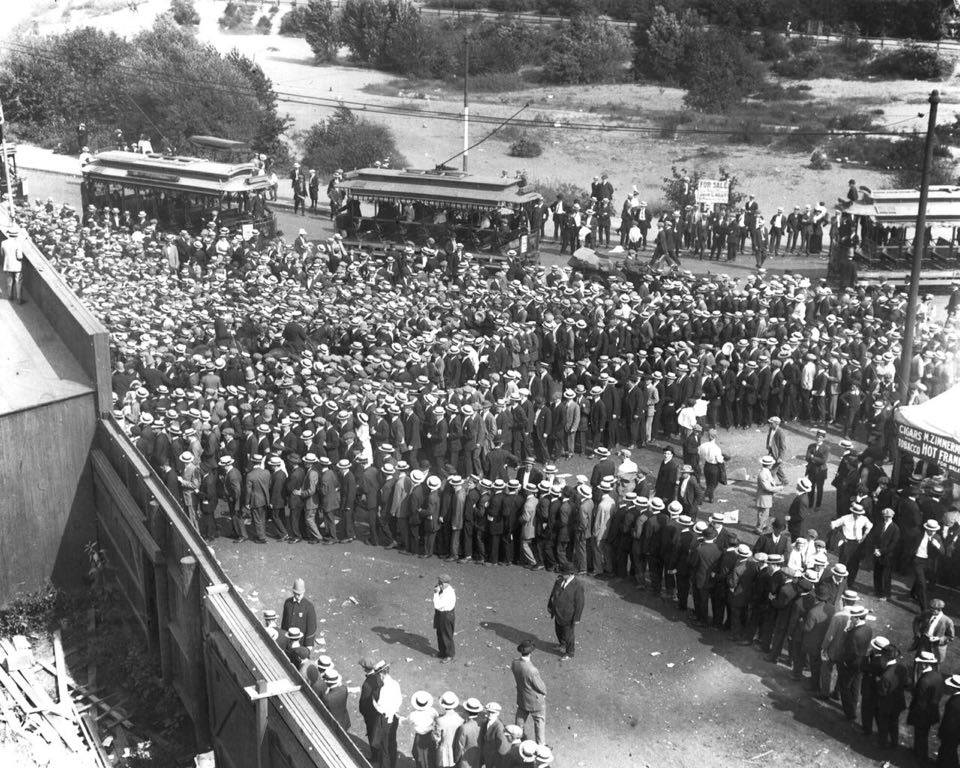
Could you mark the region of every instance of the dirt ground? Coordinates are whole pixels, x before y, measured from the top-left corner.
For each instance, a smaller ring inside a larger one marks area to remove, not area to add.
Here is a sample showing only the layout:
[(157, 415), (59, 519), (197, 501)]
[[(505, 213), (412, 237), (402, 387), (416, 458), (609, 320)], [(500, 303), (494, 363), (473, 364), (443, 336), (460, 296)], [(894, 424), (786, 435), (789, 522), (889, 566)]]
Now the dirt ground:
[[(844, 192), (849, 177), (872, 187), (884, 187), (883, 173), (836, 164), (825, 172), (808, 168), (808, 156), (687, 136), (671, 140), (655, 136), (594, 131), (582, 132), (560, 128), (536, 131), (545, 152), (538, 158), (518, 159), (507, 156), (508, 143), (494, 138), (470, 152), (470, 171), (489, 175), (525, 169), (532, 180), (573, 182), (585, 187), (601, 170), (609, 173), (618, 197), (635, 185), (652, 206), (661, 198), (660, 184), (673, 165), (692, 171), (699, 168), (712, 175), (721, 165), (739, 178), (742, 191), (756, 194), (763, 210), (772, 212), (776, 207), (830, 201)], [(237, 48), (257, 60), (281, 94), (320, 96), (376, 104), (459, 112), (463, 98), (455, 90), (427, 91), (428, 100), (380, 94), (396, 90), (392, 75), (354, 66), (313, 66), (305, 41), (277, 36), (223, 34), (215, 23), (224, 3), (202, 0), (197, 5), (202, 19), (198, 34), (222, 50)], [(621, 84), (617, 85), (535, 88), (500, 94), (472, 94), (472, 113), (506, 118), (527, 102), (531, 104), (523, 116), (563, 120), (600, 121), (604, 115), (634, 115), (635, 125), (649, 124), (651, 119), (682, 108), (682, 91), (650, 85)], [(879, 122), (897, 129), (921, 127), (931, 83), (912, 81), (859, 81), (820, 79), (807, 82), (818, 102), (885, 110)], [(139, 0), (135, 11), (122, 0), (53, 0), (16, 6), (24, 25), (42, 33), (88, 23), (129, 36), (167, 8), (166, 0)], [(412, 167), (432, 166), (462, 149), (462, 130), (459, 122), (430, 119), (413, 111), (408, 115), (370, 114), (371, 119), (389, 124), (396, 134), (397, 145)], [(330, 114), (331, 109), (289, 102), (280, 104), (294, 119), (294, 130), (301, 130)], [(955, 78), (939, 85), (942, 97), (940, 122), (950, 122), (960, 106), (960, 95)], [(476, 125), (470, 134), (473, 141), (486, 134), (492, 126)]]
[[(884, 753), (846, 722), (837, 708), (810, 697), (785, 667), (769, 664), (753, 649), (731, 644), (725, 633), (693, 629), (674, 606), (636, 590), (629, 582), (586, 579), (586, 610), (577, 634), (578, 652), (574, 661), (561, 663), (554, 648), (553, 626), (544, 610), (554, 575), (511, 567), (446, 564), (434, 559), (422, 560), (358, 543), (325, 547), (272, 543), (262, 547), (219, 540), (214, 551), (255, 611), (280, 607), (294, 578), (303, 576), (316, 607), (324, 647), (353, 687), (363, 680), (356, 661), (366, 653), (389, 660), (406, 698), (421, 687), (438, 696), (445, 690), (503, 704), (508, 721), (514, 714), (514, 687), (508, 668), (520, 639), (535, 638), (535, 658), (548, 688), (547, 741), (556, 749), (559, 766), (722, 767), (767, 764), (795, 768), (866, 768), (887, 759), (899, 767), (913, 765), (905, 750)], [(730, 477), (747, 477), (725, 488), (705, 511), (751, 510), (758, 452), (764, 432), (752, 429), (721, 434), (723, 447), (733, 455)], [(449, 571), (457, 594), (457, 662), (448, 665), (437, 664), (430, 598), (437, 574)], [(899, 598), (885, 604), (866, 597), (876, 631), (907, 648), (913, 611)], [(801, 474), (808, 433), (789, 429), (787, 475), (794, 482)], [(822, 512), (802, 525), (825, 531), (836, 501), (830, 493)], [(641, 467), (653, 471), (659, 456), (654, 451), (633, 452)], [(589, 462), (562, 462), (560, 472), (589, 472)], [(408, 753), (412, 738), (410, 725), (401, 723), (400, 744)], [(869, 594), (870, 573), (861, 571), (858, 586)], [(742, 526), (734, 526), (745, 542), (754, 539)], [(785, 495), (776, 506), (782, 515), (791, 498)], [(353, 732), (363, 734), (362, 721), (355, 715)]]

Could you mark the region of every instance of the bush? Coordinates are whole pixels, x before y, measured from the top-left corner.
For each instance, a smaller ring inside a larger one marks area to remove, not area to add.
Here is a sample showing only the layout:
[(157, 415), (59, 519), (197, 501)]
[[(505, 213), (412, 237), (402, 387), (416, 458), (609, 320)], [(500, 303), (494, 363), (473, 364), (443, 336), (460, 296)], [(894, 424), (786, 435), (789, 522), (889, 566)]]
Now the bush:
[(949, 63), (934, 50), (929, 49), (916, 45), (909, 45), (881, 54), (872, 63), (870, 67), (870, 73), (883, 77), (901, 79), (936, 80), (942, 79), (949, 72)]
[(751, 98), (770, 102), (808, 100), (812, 98), (810, 86), (803, 84), (791, 85), (786, 87), (778, 82), (765, 81), (758, 84), (757, 88), (750, 93)]
[(280, 19), (279, 34), (285, 36), (298, 37), (302, 37), (304, 33), (304, 20), (307, 14), (307, 8), (303, 6), (299, 6), (284, 14)]
[(339, 168), (347, 170), (370, 166), (377, 161), (388, 161), (393, 168), (406, 166), (406, 159), (398, 152), (393, 134), (389, 127), (357, 117), (347, 108), (341, 107), (327, 120), (316, 124), (306, 131), (301, 138), (303, 147), (302, 166), (315, 169), (322, 174), (327, 174)]
[(335, 58), (337, 52), (339, 37), (336, 20), (331, 0), (308, 0), (302, 20), (303, 36), (310, 47), (317, 62), (329, 62)]
[(270, 34), (272, 30), (272, 23), (268, 16), (262, 15), (258, 20), (255, 27), (256, 31), (260, 34)]
[(816, 50), (808, 50), (789, 58), (775, 62), (772, 69), (775, 73), (783, 77), (802, 79), (817, 77), (822, 73), (823, 65), (823, 58), (820, 52)]
[(514, 157), (527, 158), (539, 157), (542, 153), (542, 148), (541, 144), (525, 135), (523, 135), (511, 144), (507, 154)]
[(683, 210), (686, 205), (694, 205), (697, 185), (701, 178), (713, 178), (730, 181), (729, 187), (731, 204), (737, 204), (744, 196), (742, 192), (737, 191), (738, 183), (737, 177), (732, 175), (723, 167), (719, 168), (716, 175), (709, 176), (699, 169), (695, 170), (691, 173), (684, 169), (671, 166), (671, 176), (663, 178), (661, 188), (666, 203), (671, 210)]
[(374, 63), (378, 52), (384, 41), (385, 29), (388, 22), (388, 13), (387, 4), (381, 0), (345, 0), (341, 6), (338, 21), (339, 38), (349, 49), (354, 59), (366, 63)]
[(819, 147), (812, 152), (809, 165), (812, 170), (827, 170), (831, 168), (831, 163), (828, 156), (824, 150)]
[(178, 25), (185, 26), (197, 26), (200, 22), (200, 17), (195, 7), (193, 0), (171, 0), (170, 9), (173, 19)]
[(803, 36), (791, 37), (787, 44), (789, 50), (792, 55), (799, 55), (816, 49), (817, 43), (815, 38)]
[(790, 49), (783, 35), (771, 30), (763, 30), (761, 34), (761, 43), (757, 52), (760, 59), (764, 61), (775, 61), (789, 57), (790, 53)]
[(577, 16), (570, 23), (562, 26), (552, 45), (543, 68), (544, 78), (550, 82), (565, 84), (578, 84), (595, 83), (621, 79), (623, 61), (628, 60), (629, 42), (619, 29), (606, 20), (594, 17)]

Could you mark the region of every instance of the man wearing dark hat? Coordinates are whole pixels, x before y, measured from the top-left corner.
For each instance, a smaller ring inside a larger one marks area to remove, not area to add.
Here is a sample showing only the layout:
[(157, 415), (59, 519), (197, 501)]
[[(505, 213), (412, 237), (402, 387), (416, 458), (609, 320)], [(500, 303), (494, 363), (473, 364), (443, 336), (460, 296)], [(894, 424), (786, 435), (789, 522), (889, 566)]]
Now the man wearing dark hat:
[(574, 565), (567, 563), (556, 580), (548, 600), (548, 614), (554, 619), (556, 636), (562, 653), (560, 661), (572, 659), (575, 652), (575, 626), (581, 619), (584, 606), (584, 592), (582, 583), (576, 578)]
[(301, 578), (296, 578), (292, 588), (292, 596), (285, 600), (281, 617), (281, 629), (286, 630), (292, 627), (299, 629), (302, 633), (302, 644), (308, 648), (313, 646), (316, 633), (316, 616), (315, 609), (311, 601), (305, 597), (305, 581)]
[(545, 703), (546, 687), (538, 669), (530, 660), (535, 645), (529, 640), (524, 640), (517, 648), (520, 657), (511, 663), (511, 670), (515, 680), (517, 696), (517, 708), (515, 724), (522, 728), (528, 718), (533, 718), (535, 740), (540, 744), (545, 743)]
[(941, 665), (945, 662), (947, 645), (955, 638), (955, 629), (953, 620), (944, 613), (945, 604), (943, 600), (936, 598), (931, 600), (927, 609), (922, 611), (913, 621), (913, 644), (911, 649), (920, 652), (929, 652), (933, 654)]
[(358, 707), (365, 724), (367, 739), (371, 751), (370, 762), (372, 766), (379, 766), (382, 752), (381, 746), (385, 728), (385, 721), (383, 716), (376, 708), (374, 703), (377, 699), (383, 684), (376, 662), (370, 656), (362, 658), (359, 663), (364, 671), (365, 677), (359, 694)]
[(819, 428), (816, 432), (816, 441), (808, 445), (805, 456), (806, 460), (805, 476), (809, 478), (813, 487), (810, 492), (808, 499), (810, 508), (819, 509), (822, 503), (823, 489), (827, 473), (827, 464), (830, 453), (829, 448), (825, 442), (826, 432)]

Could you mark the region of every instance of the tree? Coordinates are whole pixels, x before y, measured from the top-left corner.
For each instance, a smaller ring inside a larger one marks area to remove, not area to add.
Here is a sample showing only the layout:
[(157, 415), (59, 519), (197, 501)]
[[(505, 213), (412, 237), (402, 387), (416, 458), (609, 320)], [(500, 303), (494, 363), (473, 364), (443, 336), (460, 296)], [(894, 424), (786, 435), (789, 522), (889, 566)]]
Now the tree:
[(281, 17), (279, 29), (279, 34), (284, 36), (301, 37), (304, 35), (304, 22), (307, 12), (307, 8), (299, 5)]
[(740, 102), (748, 92), (763, 80), (763, 73), (757, 60), (747, 52), (742, 42), (728, 31), (710, 30), (698, 36), (688, 56), (690, 70), (685, 104), (694, 109), (709, 112), (721, 112)]
[(387, 23), (387, 6), (383, 0), (346, 0), (341, 7), (338, 22), (338, 38), (350, 51), (353, 58), (360, 62), (371, 63), (375, 61), (377, 52), (382, 44)]
[[(163, 15), (129, 42), (89, 27), (58, 35), (34, 38), (24, 43), (24, 51), (10, 50), (0, 69), (0, 92), (9, 120), (19, 128), (34, 132), (50, 145), (60, 142), (72, 148), (76, 140), (73, 128), (79, 120), (86, 122), (92, 148), (112, 142), (112, 131), (119, 127), (128, 138), (144, 133), (155, 140), (166, 139), (174, 146), (182, 145), (191, 134), (211, 134), (250, 142), (257, 150), (281, 154), (280, 139), (288, 120), (278, 115), (273, 87), (258, 66), (235, 51), (225, 57), (212, 46), (200, 42), (193, 33), (175, 24), (171, 15)], [(36, 55), (37, 49), (50, 54)]]
[(544, 66), (544, 77), (551, 82), (570, 84), (594, 83), (619, 79), (622, 72), (622, 65), (628, 54), (629, 43), (619, 29), (606, 20), (597, 17), (577, 16), (570, 23), (563, 26), (552, 44)]
[(170, 12), (174, 20), (178, 25), (185, 26), (198, 26), (200, 23), (200, 17), (195, 7), (193, 0), (171, 0), (170, 7)]
[(403, 167), (407, 160), (398, 152), (393, 134), (387, 126), (356, 117), (348, 108), (339, 107), (331, 117), (312, 126), (301, 137), (303, 149), (302, 164), (326, 175), (341, 167), (348, 170), (369, 166), (378, 161), (388, 161), (392, 167)]
[(635, 48), (633, 68), (635, 78), (647, 77), (657, 81), (678, 85), (685, 85), (690, 71), (689, 54), (695, 36), (701, 33), (703, 21), (697, 14), (687, 8), (681, 15), (668, 11), (662, 6), (657, 6), (646, 29), (641, 28), (639, 24), (635, 27)]
[(303, 36), (311, 49), (317, 62), (328, 62), (335, 59), (339, 43), (338, 26), (331, 0), (308, 0), (302, 20)]

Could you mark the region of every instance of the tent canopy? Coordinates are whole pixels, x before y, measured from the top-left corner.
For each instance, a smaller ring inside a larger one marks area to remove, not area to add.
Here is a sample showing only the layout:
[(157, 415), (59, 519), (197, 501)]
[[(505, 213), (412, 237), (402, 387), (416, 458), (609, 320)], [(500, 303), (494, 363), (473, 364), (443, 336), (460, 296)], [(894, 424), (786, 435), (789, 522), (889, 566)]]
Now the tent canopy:
[(933, 462), (956, 478), (960, 478), (960, 385), (956, 385), (944, 393), (923, 403), (899, 408), (895, 414), (898, 446), (918, 458)]
[(920, 404), (902, 407), (897, 410), (895, 417), (897, 423), (960, 442), (960, 383), (934, 398)]

